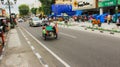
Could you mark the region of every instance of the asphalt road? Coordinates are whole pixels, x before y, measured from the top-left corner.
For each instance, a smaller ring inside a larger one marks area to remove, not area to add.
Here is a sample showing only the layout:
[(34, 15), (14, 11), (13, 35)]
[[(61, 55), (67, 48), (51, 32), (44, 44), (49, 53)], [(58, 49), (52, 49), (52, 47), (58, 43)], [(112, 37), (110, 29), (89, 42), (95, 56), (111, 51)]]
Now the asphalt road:
[[(29, 27), (28, 23), (21, 23), (20, 26), (24, 28), (28, 31), (35, 37), (51, 50), (56, 54), (63, 60), (67, 63), (72, 67), (120, 67), (120, 39), (118, 38), (108, 36), (104, 35), (90, 33), (82, 31), (78, 31), (64, 28), (59, 28), (59, 38), (57, 40), (51, 39), (46, 40), (48, 41), (44, 41), (41, 34), (41, 27)], [(57, 65), (56, 67), (58, 67)]]

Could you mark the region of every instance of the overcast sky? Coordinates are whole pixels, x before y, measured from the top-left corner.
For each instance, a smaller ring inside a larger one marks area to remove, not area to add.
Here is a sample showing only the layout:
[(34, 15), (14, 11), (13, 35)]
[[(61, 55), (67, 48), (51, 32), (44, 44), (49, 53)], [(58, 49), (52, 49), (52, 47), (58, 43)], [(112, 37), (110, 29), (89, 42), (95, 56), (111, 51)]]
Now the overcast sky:
[[(26, 4), (30, 6), (31, 7), (33, 7), (33, 5), (36, 6), (38, 6), (33, 4), (37, 3), (38, 5), (39, 1), (37, 0), (17, 0), (17, 3), (13, 5), (13, 8), (11, 10), (12, 14), (14, 11), (14, 13), (18, 13), (18, 6), (22, 4)], [(7, 13), (8, 12), (8, 8), (4, 8), (7, 9)], [(13, 0), (9, 0), (12, 1), (13, 3)], [(4, 0), (5, 2), (7, 1), (5, 0)]]

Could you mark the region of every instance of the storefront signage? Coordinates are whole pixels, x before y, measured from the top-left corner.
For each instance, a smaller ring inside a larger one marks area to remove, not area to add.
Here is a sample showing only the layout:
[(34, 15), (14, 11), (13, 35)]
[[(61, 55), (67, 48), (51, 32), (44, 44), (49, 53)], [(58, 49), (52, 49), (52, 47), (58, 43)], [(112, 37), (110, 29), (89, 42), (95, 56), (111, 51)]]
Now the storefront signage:
[[(115, 6), (116, 4), (116, 0), (99, 0), (98, 5), (98, 7), (102, 7)], [(120, 4), (120, 0), (118, 0), (118, 4)]]
[(118, 0), (118, 4), (120, 5), (120, 0)]
[(89, 9), (97, 7), (96, 6), (96, 0), (72, 0), (72, 9), (74, 10), (78, 10)]

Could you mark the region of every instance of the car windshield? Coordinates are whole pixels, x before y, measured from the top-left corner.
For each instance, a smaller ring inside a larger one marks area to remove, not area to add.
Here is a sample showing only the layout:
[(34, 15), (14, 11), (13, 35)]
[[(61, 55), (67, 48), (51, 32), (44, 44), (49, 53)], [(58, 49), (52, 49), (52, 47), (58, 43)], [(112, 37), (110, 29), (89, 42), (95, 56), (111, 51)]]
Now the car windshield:
[(33, 20), (34, 21), (39, 21), (40, 19), (38, 17), (34, 17)]

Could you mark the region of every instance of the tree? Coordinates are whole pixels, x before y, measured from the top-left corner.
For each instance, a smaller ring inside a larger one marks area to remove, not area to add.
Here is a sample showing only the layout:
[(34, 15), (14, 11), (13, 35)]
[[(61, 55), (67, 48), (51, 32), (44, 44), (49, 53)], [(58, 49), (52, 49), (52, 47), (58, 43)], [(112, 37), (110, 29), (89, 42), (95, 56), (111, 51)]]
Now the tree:
[(24, 16), (29, 14), (29, 6), (25, 4), (23, 4), (19, 6), (19, 12), (21, 16)]
[(31, 12), (36, 15), (37, 9), (38, 8), (33, 8), (35, 7), (31, 8)]
[(44, 9), (42, 9), (45, 15), (47, 15), (51, 14), (52, 10), (51, 9), (51, 5), (55, 3), (55, 0), (39, 0), (42, 4), (42, 8)]
[(42, 12), (43, 11), (42, 7), (40, 7), (38, 8), (39, 12)]

